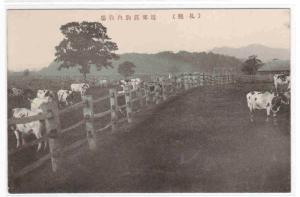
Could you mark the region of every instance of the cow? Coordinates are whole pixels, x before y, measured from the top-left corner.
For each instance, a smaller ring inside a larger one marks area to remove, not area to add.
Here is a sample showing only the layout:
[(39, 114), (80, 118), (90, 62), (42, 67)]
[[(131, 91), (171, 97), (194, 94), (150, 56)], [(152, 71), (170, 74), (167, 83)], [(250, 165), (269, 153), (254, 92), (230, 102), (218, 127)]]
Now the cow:
[(176, 77), (175, 84), (176, 82), (176, 88), (178, 89), (182, 88), (182, 78), (180, 77)]
[(134, 78), (136, 79), (131, 79), (131, 84), (133, 88), (133, 90), (137, 90), (140, 86), (142, 82), (140, 78)]
[(30, 105), (31, 109), (32, 110), (41, 109), (42, 104), (52, 102), (55, 100), (51, 97), (49, 96), (46, 97), (42, 98), (39, 98), (37, 97), (32, 100)]
[(51, 97), (53, 99), (57, 98), (56, 97), (53, 91), (44, 89), (42, 90), (38, 90), (37, 93), (37, 98), (42, 98)]
[(264, 92), (255, 91), (251, 91), (246, 95), (247, 103), (250, 113), (250, 121), (252, 122), (254, 121), (253, 116), (254, 118), (254, 111), (257, 110), (265, 109), (267, 113), (267, 117), (266, 122), (270, 121), (269, 120), (269, 116), (271, 115), (271, 111), (272, 112), (274, 119), (275, 120), (276, 120), (276, 116), (280, 109), (282, 102), (283, 104), (283, 100), (282, 96), (268, 91)]
[(279, 88), (280, 87), (287, 86), (288, 91), (290, 88), (290, 76), (285, 74), (276, 74), (273, 76), (274, 82), (274, 86), (277, 93)]
[(141, 86), (142, 82), (143, 81), (139, 78), (133, 78), (135, 79), (130, 79), (120, 80), (120, 86), (121, 86), (123, 90), (118, 92), (123, 93), (124, 91), (124, 87), (126, 86), (130, 86), (130, 89), (135, 90), (136, 90)]
[[(40, 121), (38, 119), (37, 121), (33, 121), (28, 123), (22, 124), (16, 124), (15, 127), (11, 127), (13, 128), (17, 143), (16, 147), (18, 148), (21, 144), (22, 142), (23, 146), (26, 142), (23, 136), (24, 135), (34, 134), (36, 138), (36, 139), (40, 139), (42, 136), (42, 132), (45, 127), (44, 126), (44, 121)], [(13, 118), (20, 118), (32, 116), (42, 113), (42, 110), (38, 109), (31, 110), (26, 108), (16, 108), (12, 109)], [(42, 142), (38, 142), (37, 152), (40, 151), (40, 150), (42, 146)], [(44, 144), (44, 149), (48, 148), (47, 147), (47, 141), (45, 141)]]
[(59, 104), (62, 104), (66, 106), (72, 105), (74, 100), (74, 92), (70, 90), (66, 90), (60, 89), (57, 93), (58, 100)]
[(71, 90), (75, 92), (79, 92), (82, 98), (86, 93), (87, 89), (91, 88), (90, 87), (89, 84), (85, 83), (78, 83), (76, 84), (71, 84)]

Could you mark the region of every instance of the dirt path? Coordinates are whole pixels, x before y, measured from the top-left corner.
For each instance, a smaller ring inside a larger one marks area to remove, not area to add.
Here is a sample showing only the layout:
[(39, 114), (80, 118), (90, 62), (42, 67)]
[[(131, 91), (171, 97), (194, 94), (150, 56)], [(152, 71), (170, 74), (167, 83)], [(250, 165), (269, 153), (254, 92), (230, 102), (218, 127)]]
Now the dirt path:
[(61, 182), (33, 188), (28, 187), (22, 191), (32, 192), (36, 191), (43, 192), (288, 192), (290, 188), (290, 151), (289, 114), (288, 110), (279, 114), (279, 126), (264, 122), (264, 113), (258, 113), (254, 125), (249, 122), (245, 98), (245, 93), (250, 90), (251, 86), (237, 87), (206, 89), (200, 88), (194, 90), (165, 104), (160, 108), (151, 112), (151, 116), (144, 121), (137, 124), (130, 132), (126, 132), (115, 135), (106, 143), (102, 145), (96, 153), (83, 156), (68, 164), (71, 171)]

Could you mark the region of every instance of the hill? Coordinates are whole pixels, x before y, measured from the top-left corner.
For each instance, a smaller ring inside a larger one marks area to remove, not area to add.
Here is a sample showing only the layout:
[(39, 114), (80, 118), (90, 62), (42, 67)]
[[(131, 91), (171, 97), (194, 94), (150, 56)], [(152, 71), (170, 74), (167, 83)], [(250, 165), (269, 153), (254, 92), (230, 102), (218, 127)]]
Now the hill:
[(260, 59), (265, 62), (269, 61), (276, 58), (276, 59), (289, 60), (290, 58), (290, 53), (289, 49), (273, 48), (258, 44), (252, 44), (247, 46), (238, 48), (225, 47), (215, 48), (211, 50), (211, 52), (219, 54), (225, 54), (223, 55), (233, 56), (240, 59), (246, 59), (251, 55), (257, 55), (259, 59)]
[[(204, 52), (194, 53), (183, 51), (176, 53), (167, 51), (159, 53), (151, 54), (133, 53), (121, 54), (119, 60), (112, 63), (114, 68), (108, 69), (102, 69), (101, 71), (97, 71), (93, 66), (90, 72), (96, 75), (117, 77), (118, 75), (117, 68), (120, 63), (124, 61), (130, 61), (136, 65), (135, 74), (142, 74), (157, 75), (172, 72), (170, 73), (189, 72), (212, 72), (213, 69), (218, 70), (240, 70), (241, 61), (237, 58), (223, 55), (215, 54), (210, 52), (208, 53)], [(70, 76), (75, 75), (81, 75), (77, 68), (65, 69), (58, 71), (59, 64), (53, 61), (49, 66), (44, 68), (37, 72), (37, 74), (44, 75), (54, 75), (59, 76), (66, 75)]]

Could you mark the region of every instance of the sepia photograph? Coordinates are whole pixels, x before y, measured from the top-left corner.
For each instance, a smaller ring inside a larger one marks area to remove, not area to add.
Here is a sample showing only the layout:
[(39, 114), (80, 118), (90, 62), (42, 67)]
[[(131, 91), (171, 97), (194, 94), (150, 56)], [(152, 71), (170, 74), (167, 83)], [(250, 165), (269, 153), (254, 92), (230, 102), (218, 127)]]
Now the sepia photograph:
[(291, 193), (291, 102), (291, 45), (291, 8), (176, 8), (150, 9), (10, 9), (6, 10), (7, 86), (7, 132), (7, 193), (14, 194), (57, 193)]

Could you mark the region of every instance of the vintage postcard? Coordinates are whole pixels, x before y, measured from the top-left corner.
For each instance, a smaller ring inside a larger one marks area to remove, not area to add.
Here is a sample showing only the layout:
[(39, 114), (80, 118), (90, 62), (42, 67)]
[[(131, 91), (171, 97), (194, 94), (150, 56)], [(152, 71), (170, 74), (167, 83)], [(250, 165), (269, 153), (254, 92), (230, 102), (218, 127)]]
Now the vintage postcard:
[(235, 193), (291, 193), (291, 131), (290, 127), (291, 89), (290, 8), (257, 8), (138, 9), (7, 9), (7, 95), (8, 193), (208, 193), (230, 192)]

